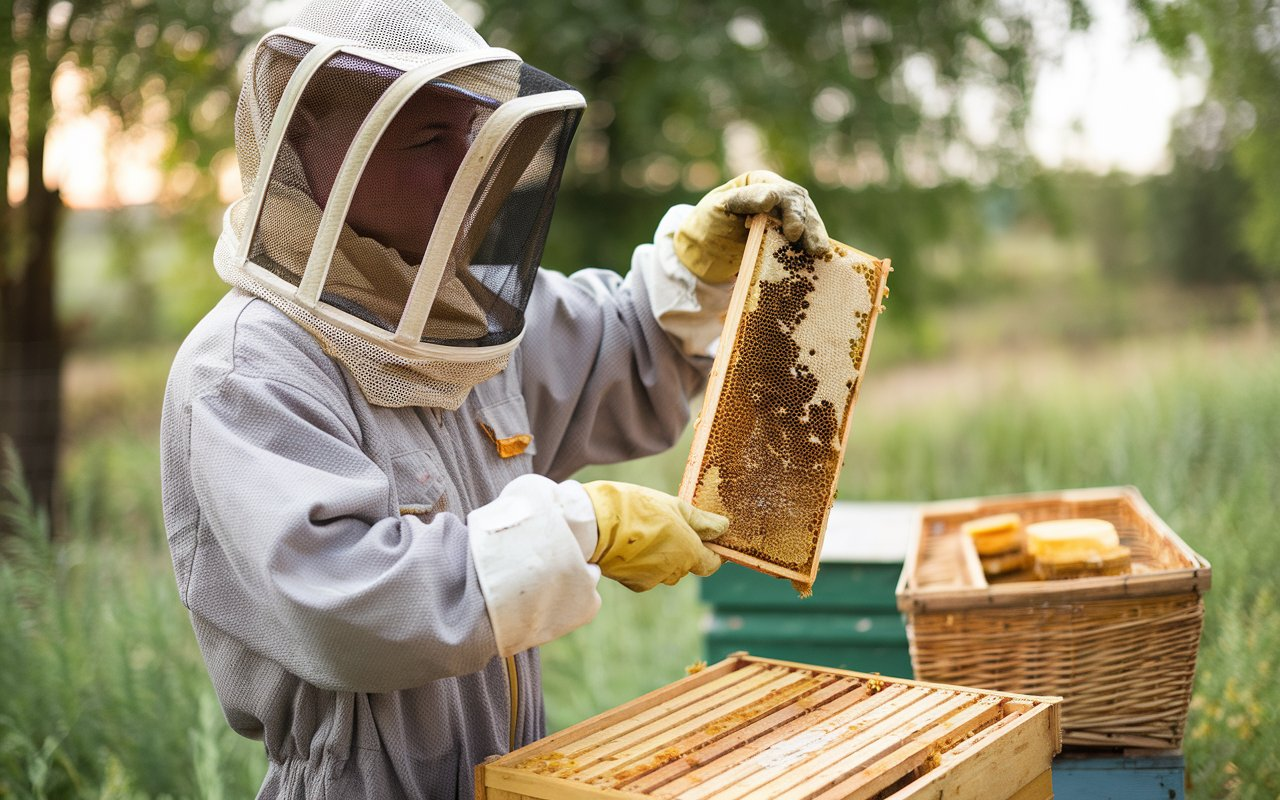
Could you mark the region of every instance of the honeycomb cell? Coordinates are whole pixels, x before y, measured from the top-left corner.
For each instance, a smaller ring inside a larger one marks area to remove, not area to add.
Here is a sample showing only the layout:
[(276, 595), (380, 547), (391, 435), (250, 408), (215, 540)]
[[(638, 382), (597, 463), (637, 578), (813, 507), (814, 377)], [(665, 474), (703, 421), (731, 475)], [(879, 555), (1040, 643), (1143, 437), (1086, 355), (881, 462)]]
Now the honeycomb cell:
[(856, 393), (887, 264), (833, 241), (832, 254), (819, 260), (787, 242), (776, 223), (768, 222), (742, 306), (731, 338), (726, 329), (724, 341), (733, 343), (719, 354), (712, 374), (723, 374), (722, 382), (709, 388), (686, 474), (686, 495), (691, 482), (693, 504), (730, 517), (730, 529), (715, 543), (731, 561), (740, 553), (745, 564), (798, 582), (799, 589), (812, 582), (817, 552), (842, 460), (846, 429)]

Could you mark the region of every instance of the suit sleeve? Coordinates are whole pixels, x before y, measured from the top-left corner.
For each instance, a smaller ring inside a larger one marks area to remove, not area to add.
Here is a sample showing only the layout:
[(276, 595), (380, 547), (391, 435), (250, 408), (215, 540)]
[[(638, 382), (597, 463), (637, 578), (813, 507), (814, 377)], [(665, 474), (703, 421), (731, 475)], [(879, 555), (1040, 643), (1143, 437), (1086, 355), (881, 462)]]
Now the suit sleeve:
[(540, 274), (531, 299), (526, 336), (521, 345), (521, 380), (538, 448), (534, 463), (535, 471), (559, 480), (587, 465), (613, 463), (663, 451), (675, 443), (688, 421), (691, 401), (704, 386), (733, 284), (710, 285), (691, 275), (675, 257), (672, 235), (690, 207), (676, 206), (661, 220), (653, 243), (637, 247), (625, 279), (608, 270), (585, 269), (569, 277), (547, 271)]
[(475, 524), (447, 512), (428, 519), (397, 511), (390, 477), (361, 449), (360, 430), (343, 390), (322, 375), (295, 371), (281, 378), (232, 370), (215, 388), (192, 400), (190, 474), (202, 517), (192, 583), (186, 599), (192, 612), (312, 684), (332, 690), (378, 692), (421, 686), (431, 680), (478, 671), (495, 655), (513, 653), (552, 639), (590, 620), (598, 607), (597, 571), (585, 563), (569, 514), (557, 501), (567, 491), (552, 482), (514, 488), (473, 513)]

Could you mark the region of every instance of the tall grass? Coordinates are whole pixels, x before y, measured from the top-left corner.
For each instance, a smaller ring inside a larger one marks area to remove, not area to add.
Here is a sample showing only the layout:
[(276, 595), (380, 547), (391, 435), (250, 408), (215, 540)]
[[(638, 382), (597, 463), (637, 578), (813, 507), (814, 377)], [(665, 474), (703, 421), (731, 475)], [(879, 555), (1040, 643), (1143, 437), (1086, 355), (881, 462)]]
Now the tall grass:
[(13, 467), (13, 453), (8, 451), (0, 491), (0, 512), (17, 532), (4, 542), (0, 570), (0, 798), (241, 798), (255, 795), (264, 765), (260, 745), (237, 738), (225, 724), (205, 673), (167, 565), (160, 526), (154, 448), (120, 439), (86, 455), (70, 486), (69, 529), (56, 544), (50, 540), (48, 520), (36, 513)]
[[(1275, 674), (1280, 652), (1280, 619), (1274, 576), (1280, 564), (1280, 539), (1273, 531), (1280, 476), (1280, 354), (1272, 340), (1261, 346), (1226, 351), (1191, 345), (1155, 365), (1143, 349), (1118, 360), (1045, 368), (1048, 378), (1023, 372), (999, 374), (974, 393), (955, 392), (946, 384), (902, 396), (877, 396), (894, 383), (892, 373), (874, 373), (857, 411), (840, 498), (914, 500), (1093, 485), (1136, 484), (1170, 525), (1213, 564), (1214, 573), (1185, 748), (1193, 798), (1273, 798), (1280, 795), (1280, 696)], [(154, 438), (139, 435), (135, 420), (119, 428), (97, 421), (68, 459), (66, 529), (56, 545), (8, 472), (0, 508), (23, 529), (0, 557), (0, 798), (240, 798), (254, 795), (265, 763), (260, 746), (232, 735), (221, 718), (172, 581), (160, 520)], [(544, 679), (551, 728), (559, 728), (671, 681), (699, 656), (701, 613), (694, 580), (636, 596), (605, 581), (603, 610), (593, 623), (543, 649)], [(638, 482), (674, 491), (687, 445), (665, 455), (584, 474)]]

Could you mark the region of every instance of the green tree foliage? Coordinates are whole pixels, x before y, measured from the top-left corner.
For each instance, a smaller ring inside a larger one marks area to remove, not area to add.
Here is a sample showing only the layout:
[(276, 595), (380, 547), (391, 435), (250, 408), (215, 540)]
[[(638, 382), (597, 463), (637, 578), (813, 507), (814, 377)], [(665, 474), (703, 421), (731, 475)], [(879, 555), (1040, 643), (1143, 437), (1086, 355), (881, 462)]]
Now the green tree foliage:
[[(55, 114), (54, 80), (65, 71), (77, 69), (86, 80), (88, 107), (107, 111), (124, 131), (141, 124), (160, 125), (166, 130), (165, 166), (185, 165), (184, 203), (195, 202), (211, 183), (203, 171), (230, 137), (231, 79), (248, 31), (240, 0), (14, 0), (0, 5), (0, 152), (0, 433), (11, 434), (26, 467), (28, 481), (38, 504), (47, 508), (54, 493), (64, 337), (54, 310), (56, 245), (63, 208), (58, 186), (46, 183), (46, 139)], [(9, 166), (15, 163), (25, 165), (26, 189), (16, 207), (3, 200), (9, 196)]]
[(1170, 2), (1134, 1), (1150, 25), (1152, 36), (1167, 54), (1186, 65), (1203, 56), (1211, 66), (1206, 102), (1186, 120), (1180, 137), (1180, 157), (1198, 165), (1203, 174), (1199, 179), (1209, 191), (1222, 191), (1235, 182), (1239, 195), (1231, 202), (1242, 214), (1240, 238), (1263, 270), (1272, 275), (1280, 275), (1280, 3), (1276, 0), (1174, 0)]
[[(1149, 217), (1145, 229), (1149, 239), (1149, 250), (1168, 273), (1186, 283), (1219, 283), (1225, 281), (1257, 280), (1264, 277), (1266, 269), (1263, 254), (1250, 248), (1244, 230), (1255, 209), (1251, 208), (1251, 182), (1242, 177), (1233, 159), (1223, 159), (1210, 167), (1182, 158), (1169, 174), (1152, 178), (1147, 187), (1150, 196)], [(1280, 217), (1272, 217), (1267, 224), (1280, 228)]]
[(1057, 224), (1059, 233), (1073, 235), (1087, 241), (1104, 273), (1114, 278), (1129, 279), (1168, 277), (1185, 284), (1255, 281), (1263, 277), (1260, 266), (1244, 245), (1240, 224), (1248, 210), (1249, 187), (1228, 158), (1208, 167), (1191, 158), (1178, 159), (1168, 174), (1140, 178), (1118, 173), (1103, 175), (1080, 172), (1055, 172), (1038, 177), (1028, 210), (1031, 216)]
[[(1035, 49), (1030, 8), (987, 0), (928, 3), (875, 0), (856, 4), (823, 0), (784, 3), (738, 0), (681, 3), (676, 0), (583, 0), (557, 14), (521, 0), (476, 0), (465, 5), (492, 44), (510, 47), (530, 62), (579, 86), (590, 103), (577, 139), (548, 260), (569, 266), (597, 259), (624, 266), (627, 244), (646, 239), (672, 195), (691, 200), (729, 177), (741, 162), (766, 165), (810, 187), (834, 236), (908, 266), (895, 275), (895, 300), (916, 296), (915, 256), (923, 245), (948, 237), (977, 235), (982, 219), (971, 185), (994, 180), (1016, 181), (1026, 166), (1021, 129), (1027, 111)], [(1088, 23), (1080, 0), (1063, 0), (1035, 11), (1060, 14), (1077, 27)], [(977, 125), (962, 124), (961, 102), (983, 106)], [(734, 151), (759, 149), (755, 160)]]

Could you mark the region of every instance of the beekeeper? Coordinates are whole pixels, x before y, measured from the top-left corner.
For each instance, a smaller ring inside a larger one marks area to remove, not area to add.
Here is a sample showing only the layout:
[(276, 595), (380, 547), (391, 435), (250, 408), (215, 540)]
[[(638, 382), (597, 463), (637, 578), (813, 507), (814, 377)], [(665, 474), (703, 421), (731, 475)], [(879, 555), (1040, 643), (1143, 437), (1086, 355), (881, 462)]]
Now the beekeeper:
[(637, 247), (628, 275), (587, 269), (568, 278), (538, 267), (569, 143), (585, 104), (579, 92), (486, 42), (438, 0), (319, 0), (261, 41), (250, 62), (235, 120), (244, 196), (229, 208), (215, 254), (216, 269), (233, 288), (188, 337), (172, 365), (162, 424), (164, 512), (177, 583), (228, 722), (239, 734), (264, 740), (269, 766), (260, 798), (470, 798), (475, 764), (545, 735), (537, 647), (590, 621), (601, 603), (595, 587), (601, 574), (638, 591), (717, 569), (721, 560), (703, 545), (728, 523), (661, 492), (611, 481), (581, 485), (567, 478), (584, 465), (615, 462), (667, 449), (687, 423), (690, 400), (703, 384), (745, 238), (742, 214), (770, 211), (811, 250), (826, 248), (825, 231), (804, 190), (770, 173), (751, 173), (662, 218), (653, 243)]

